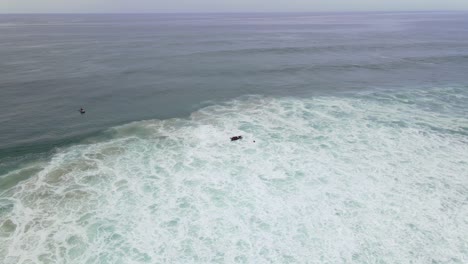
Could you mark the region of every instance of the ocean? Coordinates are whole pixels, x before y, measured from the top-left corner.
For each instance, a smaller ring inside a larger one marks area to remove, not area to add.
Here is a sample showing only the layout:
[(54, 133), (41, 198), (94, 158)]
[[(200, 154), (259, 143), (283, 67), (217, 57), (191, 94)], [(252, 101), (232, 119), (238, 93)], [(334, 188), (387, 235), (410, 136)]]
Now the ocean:
[[(319, 263), (468, 263), (468, 12), (365, 12), (361, 13), (124, 14), (68, 14), (0, 15), (0, 263)], [(232, 142), (229, 137), (242, 135), (244, 139)]]

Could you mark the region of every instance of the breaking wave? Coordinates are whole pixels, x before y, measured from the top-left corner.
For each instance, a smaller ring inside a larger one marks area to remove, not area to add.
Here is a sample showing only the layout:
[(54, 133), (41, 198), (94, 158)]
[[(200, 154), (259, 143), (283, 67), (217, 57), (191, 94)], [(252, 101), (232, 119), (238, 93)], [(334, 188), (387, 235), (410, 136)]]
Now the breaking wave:
[[(113, 128), (102, 135), (90, 138), (76, 145), (59, 149), (48, 160), (33, 162), (0, 177), (4, 180), (25, 179), (7, 188), (0, 196), (0, 263), (324, 263), (405, 263), (412, 259), (418, 263), (467, 263), (467, 237), (468, 121), (464, 104), (468, 98), (458, 89), (433, 89), (429, 91), (394, 92), (376, 92), (350, 97), (274, 98), (251, 96), (197, 110), (189, 118), (141, 121)], [(234, 142), (228, 140), (231, 135), (244, 135), (242, 140)]]

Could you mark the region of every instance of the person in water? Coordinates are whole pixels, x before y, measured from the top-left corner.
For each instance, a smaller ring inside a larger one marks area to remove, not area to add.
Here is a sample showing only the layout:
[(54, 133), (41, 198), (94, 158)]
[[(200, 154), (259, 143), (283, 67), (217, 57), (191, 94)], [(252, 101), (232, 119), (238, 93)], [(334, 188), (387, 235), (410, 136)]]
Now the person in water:
[(80, 108), (79, 112), (82, 114), (86, 113), (84, 112), (86, 111), (82, 108)]
[(235, 141), (243, 138), (241, 137), (243, 136), (236, 136), (229, 138), (232, 140), (230, 141)]

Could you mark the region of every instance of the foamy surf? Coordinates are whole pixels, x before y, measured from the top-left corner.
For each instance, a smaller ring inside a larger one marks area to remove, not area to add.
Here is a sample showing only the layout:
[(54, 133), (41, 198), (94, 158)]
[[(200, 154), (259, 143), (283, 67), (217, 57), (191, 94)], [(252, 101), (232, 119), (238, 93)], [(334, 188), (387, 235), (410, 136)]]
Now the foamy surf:
[[(468, 145), (466, 108), (460, 108), (468, 98), (452, 89), (433, 89), (428, 92), (384, 92), (351, 97), (281, 98), (248, 97), (201, 109), (185, 119), (152, 120), (133, 123), (109, 130), (106, 137), (90, 139), (82, 144), (60, 149), (48, 160), (10, 173), (30, 173), (29, 178), (4, 191), (0, 197), (0, 262), (5, 263), (383, 263), (464, 263), (468, 261), (467, 235), (468, 231), (467, 215)], [(228, 140), (231, 135), (243, 135), (243, 139), (235, 142)]]

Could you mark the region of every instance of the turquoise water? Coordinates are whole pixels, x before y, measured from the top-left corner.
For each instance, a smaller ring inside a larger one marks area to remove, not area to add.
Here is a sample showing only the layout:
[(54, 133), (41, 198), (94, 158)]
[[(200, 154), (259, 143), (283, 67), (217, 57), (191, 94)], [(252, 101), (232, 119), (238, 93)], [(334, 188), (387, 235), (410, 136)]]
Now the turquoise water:
[[(285, 48), (245, 49), (231, 48), (220, 55), (199, 54), (189, 60), (173, 60), (161, 77), (151, 70), (145, 73), (145, 61), (137, 60), (134, 49), (124, 52), (131, 41), (123, 40), (121, 48), (129, 67), (142, 68), (134, 77), (122, 77), (118, 62), (113, 70), (95, 71), (102, 79), (86, 71), (73, 72), (83, 76), (74, 80), (65, 66), (61, 76), (51, 80), (54, 72), (27, 72), (23, 66), (1, 77), (2, 99), (1, 131), (0, 186), (0, 263), (371, 263), (468, 263), (468, 206), (468, 101), (465, 36), (457, 34), (464, 28), (438, 31), (437, 23), (462, 23), (460, 16), (443, 14), (384, 14), (338, 15), (290, 15), (282, 18), (259, 15), (250, 19), (258, 28), (239, 25), (239, 17), (207, 17), (225, 26), (199, 29), (213, 38), (217, 32), (236, 32), (260, 46), (266, 36), (286, 39), (296, 37), (290, 44), (304, 38), (311, 43), (335, 39), (335, 48)], [(148, 37), (152, 31), (134, 22), (135, 16), (124, 22), (96, 16), (87, 30), (72, 24), (84, 18), (69, 16), (70, 24), (62, 25), (64, 17), (46, 27), (49, 33), (68, 27), (82, 38), (100, 39), (91, 33), (102, 30), (99, 24), (118, 24), (119, 34), (127, 26)], [(87, 115), (81, 116), (74, 108), (66, 115), (27, 112), (27, 103), (47, 109), (66, 109), (71, 101), (79, 108), (82, 101), (89, 105)], [(187, 53), (187, 36), (179, 32), (171, 41), (179, 39), (182, 46), (171, 47), (167, 52)], [(391, 40), (405, 43), (383, 43), (380, 37), (400, 36), (412, 32), (420, 37)], [(341, 22), (351, 20), (367, 26), (351, 32)], [(352, 41), (382, 44), (374, 50), (351, 45)], [(67, 84), (77, 87), (92, 94), (71, 96)], [(415, 24), (434, 25), (431, 36), (421, 33), (423, 26), (411, 27)], [(146, 84), (156, 80), (169, 83), (167, 90)], [(169, 21), (178, 33), (176, 23), (189, 26), (177, 16)], [(374, 54), (386, 55), (393, 50), (393, 58), (377, 58)], [(46, 16), (37, 18), (34, 23), (54, 20)], [(231, 142), (229, 136), (244, 135), (242, 140)], [(449, 43), (453, 49), (439, 50), (437, 46)], [(86, 63), (74, 61), (75, 65), (90, 71)], [(31, 83), (17, 78), (22, 71)], [(111, 114), (119, 109), (127, 110), (121, 116)], [(9, 38), (20, 38), (17, 29)], [(42, 86), (41, 75), (50, 86)], [(443, 42), (436, 41), (437, 36), (445, 36)], [(41, 62), (45, 57), (29, 57)], [(386, 60), (378, 67), (375, 60)], [(205, 74), (216, 67), (216, 74)], [(20, 64), (18, 58), (7, 62)], [(332, 25), (323, 28), (323, 20)], [(381, 24), (369, 26), (373, 20)]]
[[(31, 162), (3, 176), (13, 181), (18, 177), (28, 179), (3, 192), (0, 201), (1, 211), (0, 255), (5, 263), (304, 263), (312, 262), (333, 263), (404, 263), (410, 260), (420, 263), (463, 263), (467, 260), (466, 234), (468, 230), (466, 209), (468, 153), (468, 120), (463, 113), (455, 114), (458, 107), (464, 107), (468, 96), (458, 89), (432, 89), (424, 92), (375, 92), (353, 97), (318, 97), (309, 99), (257, 97), (246, 97), (196, 111), (189, 118), (141, 121), (110, 129), (102, 136), (88, 139), (76, 145), (59, 149), (46, 161)], [(244, 135), (244, 140), (231, 143), (226, 135)], [(459, 103), (452, 106), (446, 104), (447, 100)]]

